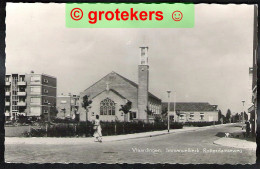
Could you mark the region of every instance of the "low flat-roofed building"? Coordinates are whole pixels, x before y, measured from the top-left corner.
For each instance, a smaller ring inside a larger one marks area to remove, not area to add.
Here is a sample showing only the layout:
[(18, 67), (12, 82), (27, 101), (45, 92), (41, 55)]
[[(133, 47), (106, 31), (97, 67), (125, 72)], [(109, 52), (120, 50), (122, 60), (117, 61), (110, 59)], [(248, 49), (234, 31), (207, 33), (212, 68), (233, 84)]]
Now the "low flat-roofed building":
[[(172, 120), (178, 122), (203, 122), (218, 121), (218, 112), (217, 105), (210, 105), (209, 103), (205, 102), (176, 102), (174, 105), (174, 102), (171, 102), (170, 105), (170, 115)], [(163, 111), (168, 110), (168, 104), (167, 102), (163, 102), (162, 105), (162, 109)], [(175, 105), (175, 110), (174, 108)]]

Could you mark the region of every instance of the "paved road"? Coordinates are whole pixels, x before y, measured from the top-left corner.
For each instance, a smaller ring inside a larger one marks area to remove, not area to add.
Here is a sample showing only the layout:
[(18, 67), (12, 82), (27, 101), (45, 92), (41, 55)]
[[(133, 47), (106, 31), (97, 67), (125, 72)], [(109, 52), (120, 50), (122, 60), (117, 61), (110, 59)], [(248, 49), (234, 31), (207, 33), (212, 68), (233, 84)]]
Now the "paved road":
[[(236, 131), (238, 128), (234, 126), (222, 126), (219, 127), (197, 131), (181, 133), (177, 133), (153, 137), (110, 142), (100, 143), (92, 143), (84, 145), (72, 145), (74, 146), (66, 145), (6, 145), (5, 156), (6, 162), (19, 163), (166, 163), (199, 164), (203, 163), (212, 164), (242, 164), (255, 163), (256, 158), (255, 155), (255, 150), (239, 149), (216, 145), (212, 142), (220, 138), (219, 133)], [(187, 151), (185, 152), (173, 152), (176, 151), (182, 151)], [(233, 152), (222, 152), (232, 150)], [(213, 152), (214, 150), (218, 150), (218, 152)]]

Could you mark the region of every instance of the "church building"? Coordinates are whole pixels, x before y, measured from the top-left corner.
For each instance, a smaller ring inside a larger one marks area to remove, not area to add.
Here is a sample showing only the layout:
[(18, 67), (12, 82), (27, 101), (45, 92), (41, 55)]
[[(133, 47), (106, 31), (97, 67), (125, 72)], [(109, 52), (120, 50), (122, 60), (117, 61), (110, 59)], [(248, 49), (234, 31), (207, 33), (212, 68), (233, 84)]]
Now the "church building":
[[(79, 102), (80, 100), (79, 114), (80, 112), (80, 121), (91, 121), (95, 120), (96, 115), (99, 115), (101, 121), (134, 121), (138, 120), (146, 122), (153, 122), (153, 116), (148, 114), (147, 112), (153, 112), (153, 114), (161, 114), (161, 99), (152, 94), (148, 91), (149, 87), (149, 76), (148, 53), (148, 47), (140, 47), (141, 50), (140, 63), (138, 66), (138, 84), (126, 78), (115, 72), (111, 72), (88, 88), (82, 92), (81, 91)], [(128, 101), (132, 103), (131, 109), (131, 113), (128, 113), (126, 117), (121, 110), (120, 112), (121, 105), (125, 105)], [(82, 106), (83, 98), (86, 94), (92, 102), (88, 109), (88, 114)]]

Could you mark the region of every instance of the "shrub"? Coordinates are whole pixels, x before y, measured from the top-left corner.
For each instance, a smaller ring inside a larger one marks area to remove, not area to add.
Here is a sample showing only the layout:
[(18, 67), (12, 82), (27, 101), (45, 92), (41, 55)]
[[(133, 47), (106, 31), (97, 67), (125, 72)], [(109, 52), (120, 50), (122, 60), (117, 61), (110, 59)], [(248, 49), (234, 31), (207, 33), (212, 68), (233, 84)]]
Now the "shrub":
[[(80, 123), (58, 123), (50, 125), (46, 134), (46, 128), (47, 127), (43, 126), (39, 129), (32, 129), (30, 133), (25, 133), (26, 136), (39, 137), (45, 136), (52, 137), (70, 137), (81, 136), (92, 137), (92, 136), (94, 132), (93, 127), (93, 123), (89, 122), (87, 123), (84, 122)], [(150, 123), (145, 123), (141, 121), (137, 121), (139, 122), (101, 122), (102, 131), (102, 135), (105, 136), (115, 135), (128, 134), (145, 132), (162, 130), (166, 130), (167, 128), (167, 123), (162, 122)], [(173, 129), (178, 129), (183, 128), (183, 124), (175, 122), (170, 124), (170, 128)]]
[(173, 129), (182, 129), (183, 127), (183, 123), (176, 122), (172, 122), (170, 125), (170, 128)]
[(69, 118), (63, 119), (55, 118), (57, 119), (53, 119), (52, 122), (57, 123), (78, 123), (76, 120), (72, 119), (67, 119)]
[(214, 122), (216, 124), (220, 124), (222, 123), (218, 121), (212, 122), (208, 122), (199, 121), (195, 122), (185, 122), (185, 124), (183, 125), (188, 126), (201, 127), (214, 125)]

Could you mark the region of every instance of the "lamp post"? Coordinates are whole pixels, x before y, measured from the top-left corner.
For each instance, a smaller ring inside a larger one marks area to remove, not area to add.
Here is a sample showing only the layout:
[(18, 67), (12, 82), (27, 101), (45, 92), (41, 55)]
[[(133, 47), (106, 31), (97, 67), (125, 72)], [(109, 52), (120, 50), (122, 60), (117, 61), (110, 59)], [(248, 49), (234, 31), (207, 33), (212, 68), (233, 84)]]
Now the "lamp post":
[[(176, 115), (176, 111), (175, 113), (176, 109), (176, 92), (174, 92), (174, 115)], [(176, 118), (175, 116), (174, 119)], [(176, 120), (175, 119), (175, 121), (176, 121)]]
[(169, 116), (170, 118), (169, 112), (170, 114), (170, 95), (171, 91), (167, 91), (168, 95), (168, 111), (167, 115), (168, 119), (168, 132), (169, 134), (170, 126), (170, 120)]
[(245, 101), (243, 100), (242, 99), (243, 106), (242, 119), (242, 123), (244, 123), (244, 105)]

